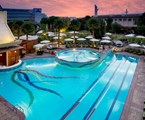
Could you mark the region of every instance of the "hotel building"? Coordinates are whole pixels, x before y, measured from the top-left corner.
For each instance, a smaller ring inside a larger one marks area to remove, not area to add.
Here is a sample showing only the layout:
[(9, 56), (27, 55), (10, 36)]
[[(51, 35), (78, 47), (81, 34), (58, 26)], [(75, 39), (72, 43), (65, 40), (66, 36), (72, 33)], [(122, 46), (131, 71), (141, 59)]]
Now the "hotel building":
[(21, 9), (7, 8), (2, 8), (1, 4), (0, 6), (0, 11), (7, 11), (7, 20), (9, 21), (16, 20), (31, 21), (36, 22), (34, 23), (39, 24), (42, 18), (47, 16), (43, 13), (42, 14), (42, 9), (40, 8), (26, 9)]

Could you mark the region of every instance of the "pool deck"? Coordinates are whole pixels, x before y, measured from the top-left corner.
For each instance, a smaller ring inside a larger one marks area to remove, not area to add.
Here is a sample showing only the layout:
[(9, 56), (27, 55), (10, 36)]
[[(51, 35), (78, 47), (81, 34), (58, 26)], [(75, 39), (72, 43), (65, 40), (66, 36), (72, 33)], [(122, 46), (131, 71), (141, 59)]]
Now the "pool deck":
[(0, 96), (0, 120), (24, 120), (25, 118), (24, 112), (23, 114), (20, 110), (19, 110), (10, 104), (10, 103)]
[[(143, 108), (145, 97), (145, 56), (140, 56), (140, 58), (135, 72), (134, 76), (129, 92), (126, 102), (124, 106), (124, 107), (121, 118), (120, 120), (142, 120), (143, 112)], [(133, 56), (135, 55), (126, 53), (124, 54), (133, 55)]]
[[(143, 108), (145, 97), (145, 56), (140, 56), (140, 58), (136, 69), (129, 93), (125, 104), (124, 107), (120, 120), (142, 120)], [(19, 110), (6, 101), (4, 98), (0, 97), (0, 119), (5, 120), (24, 120), (25, 118), (24, 114)], [(47, 53), (45, 53), (42, 55), (37, 55), (34, 53), (32, 54), (28, 54), (22, 59), (28, 59), (38, 57), (42, 57), (55, 56)], [(119, 54), (126, 54), (130, 55), (135, 56), (135, 55), (127, 53), (122, 52)], [(105, 53), (105, 52), (106, 51), (102, 52)]]

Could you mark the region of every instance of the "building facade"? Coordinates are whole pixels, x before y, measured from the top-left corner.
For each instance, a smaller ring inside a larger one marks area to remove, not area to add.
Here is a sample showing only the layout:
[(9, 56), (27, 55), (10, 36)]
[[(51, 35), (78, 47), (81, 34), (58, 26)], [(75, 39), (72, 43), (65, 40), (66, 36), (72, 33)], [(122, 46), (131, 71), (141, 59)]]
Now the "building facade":
[[(132, 28), (137, 27), (138, 18), (143, 14), (141, 13), (135, 13), (129, 14), (127, 10), (127, 8), (124, 14), (115, 14), (101, 15), (96, 14), (93, 16), (104, 20), (105, 21), (109, 18), (111, 18), (113, 21), (114, 24), (115, 22), (126, 28)], [(95, 6), (95, 12), (98, 13), (98, 9), (96, 5)]]
[(32, 21), (36, 23), (37, 24), (39, 24), (42, 18), (45, 17), (46, 17), (46, 15), (42, 13), (42, 9), (40, 8), (26, 9), (21, 9), (7, 8), (2, 8), (2, 6), (0, 6), (0, 11), (7, 11), (7, 17), (8, 21), (19, 20), (28, 21)]

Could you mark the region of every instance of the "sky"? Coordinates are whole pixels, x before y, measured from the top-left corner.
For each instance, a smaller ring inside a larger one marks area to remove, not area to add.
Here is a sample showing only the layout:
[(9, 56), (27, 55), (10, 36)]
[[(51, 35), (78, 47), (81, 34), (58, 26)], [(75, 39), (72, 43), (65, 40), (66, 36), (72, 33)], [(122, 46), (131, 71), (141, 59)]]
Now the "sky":
[(94, 4), (96, 4), (97, 5), (99, 9), (98, 13), (99, 15), (108, 14), (120, 14), (125, 13), (126, 8), (128, 11), (128, 13), (136, 13), (145, 12), (145, 0), (0, 0), (0, 5), (4, 8), (27, 8), (31, 9), (34, 8), (42, 8), (42, 12), (49, 16), (60, 16), (67, 17), (65, 16), (72, 17), (83, 17), (88, 15), (90, 16), (94, 15)]

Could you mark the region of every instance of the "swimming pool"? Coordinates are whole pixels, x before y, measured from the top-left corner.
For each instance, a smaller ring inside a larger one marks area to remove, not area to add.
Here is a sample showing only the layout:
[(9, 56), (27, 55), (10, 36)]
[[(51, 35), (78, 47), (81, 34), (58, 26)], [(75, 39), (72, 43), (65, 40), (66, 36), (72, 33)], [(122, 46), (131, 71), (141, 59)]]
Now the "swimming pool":
[(88, 120), (86, 119), (95, 120), (102, 120), (106, 119), (113, 120), (119, 120), (127, 97), (128, 93), (138, 61), (138, 58), (124, 55), (112, 54), (108, 54), (103, 60), (103, 61), (92, 66), (88, 68), (69, 68), (64, 66), (57, 63), (54, 57), (44, 58), (36, 58), (23, 61), (23, 64), (19, 67), (12, 70), (4, 71), (0, 72), (0, 95), (2, 96), (12, 104), (17, 107), (20, 106), (23, 110), (25, 114), (27, 120), (61, 120), (65, 119), (68, 120)]

